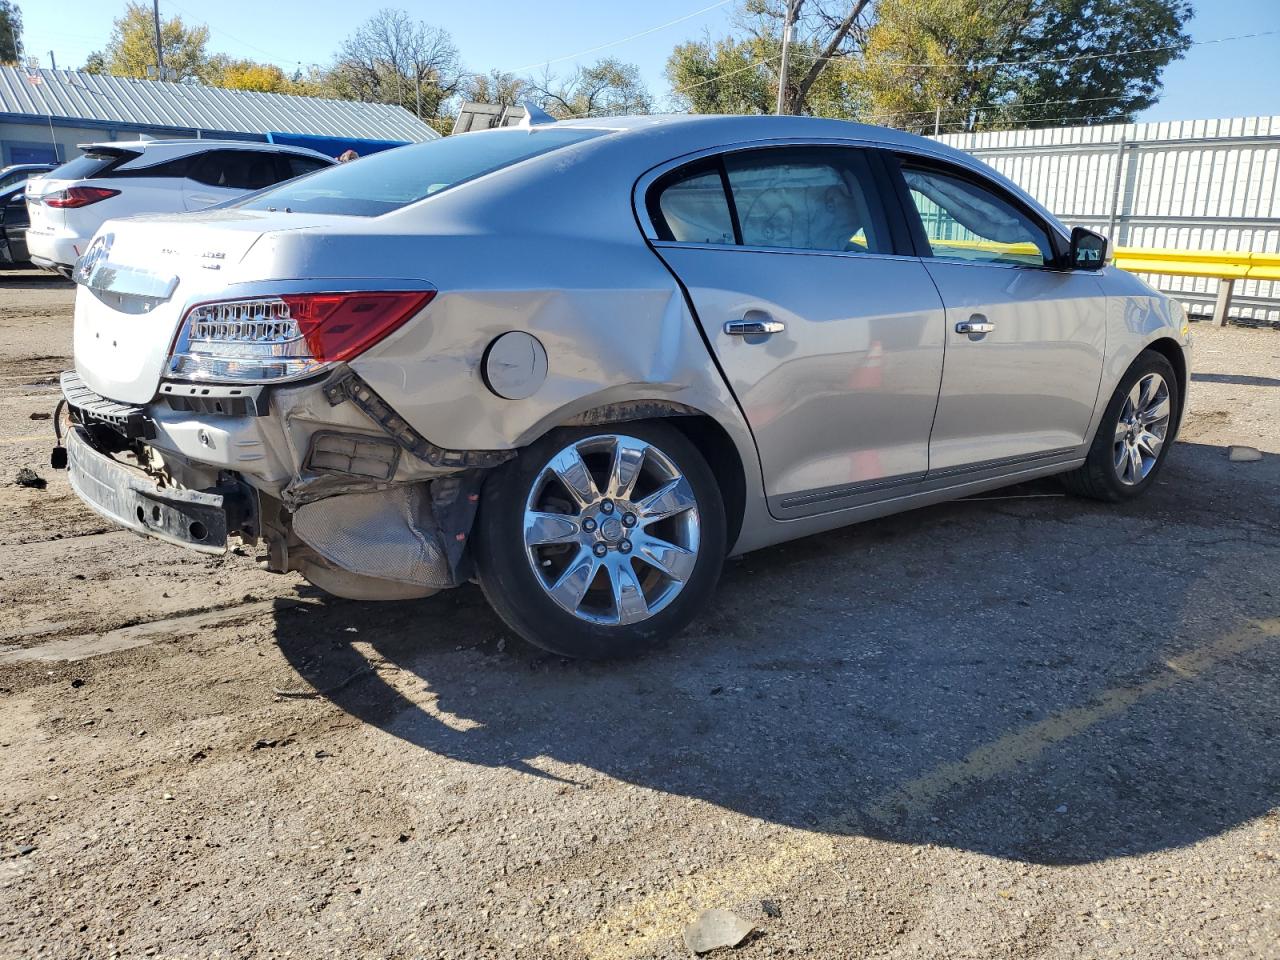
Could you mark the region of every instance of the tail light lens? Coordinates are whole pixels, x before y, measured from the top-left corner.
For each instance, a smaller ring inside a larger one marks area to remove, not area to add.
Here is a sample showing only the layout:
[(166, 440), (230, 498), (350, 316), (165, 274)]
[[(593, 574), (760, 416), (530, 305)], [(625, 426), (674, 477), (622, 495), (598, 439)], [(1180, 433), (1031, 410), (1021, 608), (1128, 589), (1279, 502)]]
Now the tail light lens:
[(60, 208), (79, 208), (99, 202), (119, 194), (120, 190), (98, 187), (85, 187), (81, 186), (67, 188), (44, 196), (42, 202), (49, 207)]
[(208, 303), (194, 306), (184, 318), (168, 364), (171, 377), (220, 382), (269, 382), (306, 376), (330, 364), (351, 359), (392, 333), (429, 303), (435, 294), (432, 290), (294, 294)]

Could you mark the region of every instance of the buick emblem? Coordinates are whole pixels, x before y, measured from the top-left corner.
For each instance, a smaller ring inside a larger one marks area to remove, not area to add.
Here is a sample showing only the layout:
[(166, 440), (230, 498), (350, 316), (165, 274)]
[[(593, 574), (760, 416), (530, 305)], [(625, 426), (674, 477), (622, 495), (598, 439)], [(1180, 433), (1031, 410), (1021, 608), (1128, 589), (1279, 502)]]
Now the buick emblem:
[(91, 243), (89, 247), (77, 262), (73, 274), (73, 278), (77, 283), (88, 285), (94, 271), (98, 264), (106, 259), (113, 243), (114, 234), (108, 233), (96, 237)]

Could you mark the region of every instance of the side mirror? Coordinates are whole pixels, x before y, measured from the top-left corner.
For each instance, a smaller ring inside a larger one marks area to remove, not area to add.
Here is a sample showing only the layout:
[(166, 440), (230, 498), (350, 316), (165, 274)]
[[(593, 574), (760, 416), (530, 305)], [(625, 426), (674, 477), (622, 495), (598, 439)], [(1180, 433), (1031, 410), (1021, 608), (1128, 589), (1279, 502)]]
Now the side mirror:
[(1072, 230), (1069, 252), (1069, 265), (1071, 269), (1095, 271), (1102, 269), (1107, 260), (1108, 240), (1104, 237), (1082, 227), (1077, 227)]

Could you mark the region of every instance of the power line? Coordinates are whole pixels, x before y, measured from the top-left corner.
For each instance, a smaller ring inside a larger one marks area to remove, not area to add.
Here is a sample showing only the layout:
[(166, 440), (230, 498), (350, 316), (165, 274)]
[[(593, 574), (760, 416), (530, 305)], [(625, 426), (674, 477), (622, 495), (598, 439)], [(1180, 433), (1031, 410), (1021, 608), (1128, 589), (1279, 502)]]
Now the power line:
[(220, 27), (215, 27), (195, 13), (169, 0), (165, 0), (168, 4), (214, 32), (245, 47), (247, 47), (267, 56), (277, 64), (284, 63), (292, 65), (300, 65), (302, 61), (292, 58), (286, 58), (278, 57), (274, 52), (269, 51), (241, 38), (231, 34)]
[(834, 55), (824, 58), (829, 61), (861, 62), (869, 66), (923, 69), (959, 69), (970, 70), (994, 67), (1048, 65), (1098, 59), (1116, 59), (1148, 53), (1182, 49), (1186, 47), (1207, 45), (1274, 35), (1280, 33), (1279, 29), (1191, 42), (1187, 44), (1172, 44), (1105, 53), (1081, 54), (1066, 57), (1008, 61), (911, 63), (900, 61), (871, 61), (847, 55)]
[(717, 0), (717, 2), (698, 10), (631, 35), (586, 49), (573, 54), (529, 64), (509, 70), (508, 73), (518, 73), (538, 67), (544, 67), (571, 60), (637, 39), (686, 21), (726, 5), (734, 0)]
[[(1032, 101), (989, 102), (977, 105), (953, 104), (942, 108), (946, 110), (962, 110), (976, 112), (994, 112), (1006, 109), (1019, 109), (1036, 106), (1077, 104), (1128, 99), (1130, 94), (1122, 94), (1101, 97)], [(925, 117), (933, 117), (936, 112), (936, 108), (927, 110), (885, 112), (869, 115), (869, 119), (891, 119)], [(956, 120), (948, 123), (955, 124)]]
[(685, 92), (755, 69), (780, 59), (780, 55), (766, 58), (738, 69), (720, 74), (692, 84), (673, 85), (673, 91)]

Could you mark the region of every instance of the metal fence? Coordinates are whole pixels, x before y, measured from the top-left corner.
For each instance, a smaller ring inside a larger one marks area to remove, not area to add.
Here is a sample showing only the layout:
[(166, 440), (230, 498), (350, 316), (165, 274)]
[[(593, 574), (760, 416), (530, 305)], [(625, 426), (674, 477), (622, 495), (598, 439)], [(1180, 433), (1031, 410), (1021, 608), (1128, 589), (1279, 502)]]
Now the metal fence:
[[(1108, 235), (1116, 247), (1280, 253), (1280, 116), (1227, 119), (1009, 131), (939, 136), (937, 140), (975, 155), (1029, 191), (1070, 226), (1081, 225)], [(1236, 282), (1230, 314), (1235, 322), (1280, 325), (1280, 281), (1249, 280)], [(1181, 299), (1191, 315), (1211, 315), (1220, 281), (1211, 278), (1148, 275), (1149, 282)]]

